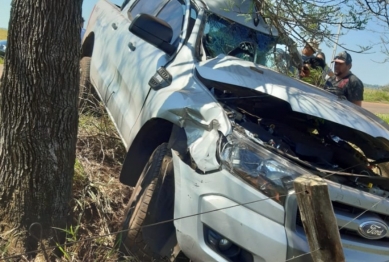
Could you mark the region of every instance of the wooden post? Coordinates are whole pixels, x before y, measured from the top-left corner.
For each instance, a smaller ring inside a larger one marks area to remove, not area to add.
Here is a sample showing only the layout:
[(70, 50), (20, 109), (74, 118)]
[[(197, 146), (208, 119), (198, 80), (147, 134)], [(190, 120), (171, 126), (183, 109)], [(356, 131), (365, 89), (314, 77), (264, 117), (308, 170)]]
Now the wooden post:
[(323, 262), (332, 261), (341, 262), (345, 260), (338, 227), (329, 195), (327, 184), (324, 179), (313, 175), (304, 175), (294, 180), (294, 185), (302, 222), (309, 244), (312, 258), (314, 262)]

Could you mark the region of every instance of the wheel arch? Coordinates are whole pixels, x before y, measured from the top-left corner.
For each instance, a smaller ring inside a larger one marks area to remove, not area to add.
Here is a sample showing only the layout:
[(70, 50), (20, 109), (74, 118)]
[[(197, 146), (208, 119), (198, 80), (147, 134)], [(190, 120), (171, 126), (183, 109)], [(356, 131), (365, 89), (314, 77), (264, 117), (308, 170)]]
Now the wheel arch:
[(184, 129), (167, 120), (159, 118), (154, 118), (144, 124), (132, 143), (127, 153), (119, 178), (121, 183), (131, 186), (135, 186), (142, 172), (144, 167), (154, 150), (162, 143), (168, 142), (168, 148), (174, 148), (181, 154), (185, 153), (186, 147), (186, 135)]
[(91, 57), (93, 52), (95, 37), (94, 32), (90, 32), (88, 36), (85, 39), (82, 44), (81, 51), (81, 58), (84, 57)]

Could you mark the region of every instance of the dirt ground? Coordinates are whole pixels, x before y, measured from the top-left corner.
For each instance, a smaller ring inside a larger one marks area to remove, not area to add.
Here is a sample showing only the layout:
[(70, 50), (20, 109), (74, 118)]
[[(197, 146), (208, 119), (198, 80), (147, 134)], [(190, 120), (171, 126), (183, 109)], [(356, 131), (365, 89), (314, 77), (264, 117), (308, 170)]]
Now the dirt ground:
[(362, 102), (362, 107), (376, 114), (389, 114), (389, 104), (381, 103), (366, 102)]

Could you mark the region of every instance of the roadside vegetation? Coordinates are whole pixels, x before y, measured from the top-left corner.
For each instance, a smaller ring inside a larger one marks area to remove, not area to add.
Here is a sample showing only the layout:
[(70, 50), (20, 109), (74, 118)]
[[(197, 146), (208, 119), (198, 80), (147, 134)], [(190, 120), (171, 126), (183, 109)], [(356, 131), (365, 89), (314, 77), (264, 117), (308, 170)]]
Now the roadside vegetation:
[[(389, 86), (387, 86), (380, 88), (376, 89), (372, 88), (365, 88), (364, 93), (364, 101), (369, 102), (385, 103), (389, 103)], [(389, 114), (375, 114), (379, 117), (389, 124)]]
[(131, 188), (120, 183), (118, 178), (126, 153), (124, 146), (116, 130), (102, 104), (90, 95), (80, 109), (75, 171), (73, 185), (72, 221), (66, 229), (67, 237), (67, 246), (61, 248), (65, 261), (115, 261), (118, 257), (117, 248), (115, 244), (116, 232), (121, 229), (121, 220), (124, 215), (125, 207), (131, 194)]
[(0, 40), (6, 40), (7, 38), (7, 32), (9, 32), (5, 29), (1, 29), (0, 27)]
[(365, 88), (364, 95), (364, 101), (368, 102), (372, 102), (389, 103), (389, 86), (388, 86), (377, 89), (375, 89)]
[[(0, 29), (0, 40), (4, 40), (7, 39), (7, 35), (8, 31), (5, 29)], [(0, 64), (3, 64), (4, 62), (3, 58), (0, 57)]]

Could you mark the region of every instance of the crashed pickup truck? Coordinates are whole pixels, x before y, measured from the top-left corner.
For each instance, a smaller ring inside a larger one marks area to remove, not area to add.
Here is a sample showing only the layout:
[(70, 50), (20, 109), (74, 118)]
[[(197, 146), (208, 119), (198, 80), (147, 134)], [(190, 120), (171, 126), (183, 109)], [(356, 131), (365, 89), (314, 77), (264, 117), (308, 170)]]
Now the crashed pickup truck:
[(386, 198), (389, 194), (389, 126), (371, 113), (326, 91), (274, 71), (275, 58), (271, 54), (277, 44), (277, 32), (260, 17), (249, 1), (201, 0), (127, 0), (120, 6), (101, 0), (96, 4), (90, 17), (82, 45), (82, 78), (86, 83), (91, 82), (108, 111), (128, 151), (120, 177), (121, 182), (134, 188), (122, 227), (129, 230), (118, 237), (121, 251), (128, 254), (134, 254), (142, 261), (179, 260), (190, 261), (310, 261), (309, 248), (300, 217), (293, 184), (294, 179), (304, 174), (311, 174), (326, 179), (344, 250), (346, 261), (389, 261), (389, 202)]

